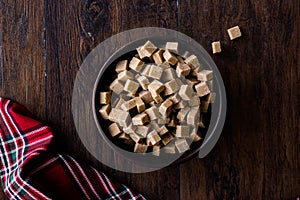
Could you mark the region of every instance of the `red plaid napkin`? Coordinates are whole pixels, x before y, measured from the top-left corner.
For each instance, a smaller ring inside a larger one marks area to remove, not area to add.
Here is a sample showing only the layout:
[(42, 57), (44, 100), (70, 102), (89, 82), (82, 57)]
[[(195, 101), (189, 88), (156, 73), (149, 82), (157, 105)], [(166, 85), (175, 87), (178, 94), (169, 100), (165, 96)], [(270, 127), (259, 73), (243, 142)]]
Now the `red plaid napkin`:
[(57, 154), (52, 154), (47, 150), (52, 139), (53, 135), (50, 128), (31, 118), (29, 113), (24, 107), (17, 103), (7, 99), (0, 97), (0, 176), (4, 193), (11, 199), (105, 199), (113, 200), (120, 199), (131, 199), (138, 200), (145, 199), (142, 195), (134, 192), (124, 185), (112, 182), (107, 176), (91, 167), (78, 162), (69, 156)]

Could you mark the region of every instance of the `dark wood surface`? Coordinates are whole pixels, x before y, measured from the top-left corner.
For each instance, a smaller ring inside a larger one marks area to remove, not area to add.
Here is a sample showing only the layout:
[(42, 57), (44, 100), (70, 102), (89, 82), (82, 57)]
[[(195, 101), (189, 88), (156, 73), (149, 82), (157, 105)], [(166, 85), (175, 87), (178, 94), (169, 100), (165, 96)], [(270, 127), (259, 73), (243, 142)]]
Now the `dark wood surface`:
[[(25, 105), (43, 122), (48, 124), (53, 128), (59, 150), (81, 159), (93, 165), (115, 179), (128, 185), (143, 193), (148, 199), (294, 199), (300, 195), (300, 175), (299, 171), (300, 161), (300, 68), (299, 64), (300, 50), (299, 38), (300, 18), (300, 8), (298, 0), (282, 1), (263, 0), (259, 1), (241, 1), (217, 0), (207, 1), (185, 0), (131, 0), (81, 1), (77, 0), (61, 1), (29, 1), (21, 0), (17, 1), (0, 0), (0, 95), (14, 99)], [(76, 133), (71, 113), (71, 94), (76, 74), (84, 58), (95, 46), (108, 37), (125, 30), (148, 26), (156, 26), (170, 28), (184, 33), (193, 38), (201, 44), (211, 53), (210, 43), (215, 40), (221, 40), (223, 53), (216, 55), (212, 55), (223, 77), (227, 93), (228, 109), (224, 130), (219, 141), (212, 152), (204, 159), (195, 158), (179, 166), (169, 167), (155, 172), (143, 174), (128, 174), (112, 170), (98, 163), (83, 147)], [(242, 30), (243, 37), (233, 41), (229, 40), (226, 29), (239, 24)], [(5, 198), (0, 193), (0, 199)]]

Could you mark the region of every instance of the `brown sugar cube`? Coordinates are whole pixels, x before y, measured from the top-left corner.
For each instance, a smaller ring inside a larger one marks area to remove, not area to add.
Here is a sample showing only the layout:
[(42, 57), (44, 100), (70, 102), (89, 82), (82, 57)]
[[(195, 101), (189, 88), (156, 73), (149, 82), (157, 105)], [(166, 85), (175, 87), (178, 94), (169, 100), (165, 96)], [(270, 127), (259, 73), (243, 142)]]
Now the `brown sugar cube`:
[(189, 85), (193, 88), (194, 86), (200, 82), (201, 81), (196, 80), (198, 79), (192, 78), (190, 79), (188, 79), (186, 80)]
[(111, 92), (100, 92), (100, 104), (109, 104), (111, 100)]
[[(111, 107), (114, 107), (114, 109), (120, 100), (120, 97), (116, 97), (112, 98), (112, 99), (110, 103)], [(120, 96), (121, 96), (121, 95), (120, 94)]]
[[(156, 104), (157, 102), (158, 104), (163, 102), (163, 98), (158, 94), (155, 94), (155, 92), (152, 96)], [(151, 92), (151, 94), (152, 94), (152, 93)]]
[(213, 54), (220, 53), (221, 51), (221, 45), (220, 41), (215, 41), (217, 42), (212, 42), (212, 48)]
[(123, 143), (126, 145), (130, 146), (134, 146), (136, 144), (134, 140), (132, 140), (129, 136), (129, 139), (128, 140), (124, 140)]
[(142, 75), (139, 74), (137, 74), (133, 77), (136, 79)]
[(176, 57), (178, 60), (178, 64), (184, 64), (184, 59), (180, 56), (176, 56)]
[(140, 58), (142, 59), (146, 57), (150, 57), (157, 48), (154, 44), (149, 41), (147, 41), (144, 45), (136, 49)]
[(173, 94), (179, 90), (180, 88), (176, 80), (174, 79), (170, 81), (169, 80), (166, 84), (165, 82), (165, 88), (164, 93), (165, 95), (169, 95)]
[(110, 110), (111, 108), (109, 104), (102, 106), (99, 111), (99, 112), (103, 119), (107, 120), (109, 115)]
[(135, 133), (130, 133), (129, 135), (132, 140), (137, 143), (142, 141), (144, 138), (144, 137), (134, 132)]
[(216, 93), (214, 92), (212, 92), (208, 94), (202, 98), (202, 100), (210, 103), (214, 103), (216, 97)]
[(136, 82), (132, 80), (128, 79), (125, 84), (124, 89), (126, 91), (131, 94), (135, 94), (139, 87), (139, 84)]
[(137, 76), (137, 80), (143, 89), (146, 90), (148, 89), (148, 86), (150, 83), (147, 77), (143, 76), (139, 76), (138, 78)]
[(172, 107), (173, 103), (171, 100), (168, 99), (166, 100), (161, 104), (159, 108), (159, 112), (160, 112), (162, 116), (168, 116), (171, 112)]
[(138, 79), (141, 75), (137, 73), (134, 77), (134, 79)]
[(123, 111), (122, 112), (121, 111), (117, 117), (117, 122), (118, 122), (120, 126), (125, 127), (129, 126), (131, 119), (129, 112)]
[(197, 107), (192, 107), (191, 109), (187, 115), (187, 121), (186, 119), (187, 124), (191, 125), (195, 125), (197, 120), (199, 119), (199, 107), (195, 106)]
[(241, 33), (239, 26), (235, 26), (227, 30), (228, 33), (231, 40), (235, 39), (236, 38), (241, 37), (242, 34)]
[(194, 106), (199, 106), (200, 104), (200, 98), (199, 97), (195, 95), (196, 96), (191, 97), (190, 101), (188, 101), (189, 105), (189, 106), (193, 107)]
[(116, 123), (112, 123), (108, 128), (109, 131), (112, 137), (114, 137), (121, 133), (123, 131), (121, 131)]
[(202, 97), (210, 93), (210, 91), (206, 83), (205, 82), (201, 82), (197, 84), (196, 83), (195, 88), (197, 92), (197, 95), (201, 97)]
[(176, 80), (179, 86), (185, 85), (182, 80), (181, 78), (176, 78)]
[(144, 144), (136, 143), (134, 147), (134, 152), (137, 153), (146, 153), (148, 148), (148, 146)]
[(128, 93), (126, 93), (126, 97), (130, 99), (137, 97), (136, 96), (136, 94)]
[(197, 78), (197, 72), (198, 74), (201, 70), (201, 67), (198, 67), (196, 68), (192, 70), (191, 70), (190, 74), (193, 76), (196, 76)]
[(204, 128), (205, 128), (205, 126), (203, 120), (203, 116), (204, 118), (203, 113), (201, 113), (200, 115), (199, 124), (198, 122), (199, 127)]
[(163, 70), (171, 68), (170, 67), (170, 65), (166, 65), (163, 63), (161, 64), (158, 65), (158, 66), (163, 69)]
[(164, 61), (162, 64), (162, 65), (170, 67), (170, 63), (168, 61)]
[(160, 127), (158, 132), (160, 136), (162, 136), (168, 132), (168, 130), (166, 126), (164, 125)]
[(128, 62), (128, 60), (121, 60), (123, 61), (119, 61), (116, 65), (115, 71), (118, 73), (122, 72), (123, 71), (127, 70)]
[(178, 53), (178, 42), (167, 42), (166, 45), (165, 49), (169, 51), (174, 53)]
[(210, 91), (213, 91), (213, 80), (208, 80), (210, 81), (206, 81), (206, 83)]
[(154, 130), (150, 132), (147, 136), (147, 137), (152, 145), (154, 145), (158, 143), (160, 140), (161, 142), (161, 139), (157, 132)]
[(119, 113), (123, 111), (122, 110), (114, 108), (111, 108), (111, 110), (109, 114), (108, 119), (113, 122), (117, 122), (118, 116)]
[(182, 85), (180, 88), (179, 92), (178, 92), (181, 98), (187, 101), (189, 101), (192, 97), (194, 93), (192, 88), (190, 87), (192, 86), (186, 85)]
[[(125, 101), (124, 102), (126, 101), (123, 99), (123, 94), (120, 94), (119, 97), (116, 97), (112, 98), (111, 103), (110, 102), (111, 107), (116, 108), (118, 107), (116, 107), (121, 99)], [(120, 109), (120, 106), (117, 108)]]
[(139, 113), (143, 112), (144, 111), (146, 107), (145, 108), (145, 103), (143, 101), (140, 97), (136, 97), (134, 98), (137, 109)]
[(208, 94), (207, 101), (210, 103), (214, 103), (216, 98), (216, 93), (214, 92), (212, 92)]
[(126, 102), (123, 98), (117, 98), (114, 103), (110, 104), (112, 105), (112, 107), (119, 109), (121, 109), (121, 105)]
[(162, 64), (163, 62), (163, 58), (162, 53), (163, 55), (163, 50), (160, 49), (152, 55), (153, 58), (155, 63), (158, 64)]
[(167, 117), (164, 117), (162, 116), (157, 119), (157, 123), (160, 125), (164, 125), (168, 123)]
[(146, 137), (146, 144), (149, 148), (149, 146), (153, 146), (151, 143), (150, 139)]
[(177, 119), (181, 122), (183, 122), (185, 119), (190, 110), (190, 107), (185, 107), (181, 109), (180, 110), (177, 115)]
[(111, 83), (110, 88), (114, 93), (119, 94), (124, 90), (124, 85), (123, 87), (122, 83), (120, 83), (117, 79), (115, 80)]
[(200, 109), (201, 107), (201, 112), (206, 113), (207, 113), (210, 103), (209, 101), (203, 101), (202, 100), (201, 105)]
[(159, 156), (160, 154), (161, 145), (158, 144), (153, 146), (153, 150), (152, 154), (156, 156)]
[(174, 136), (172, 134), (168, 133), (164, 135), (161, 140), (163, 144), (164, 145), (168, 145), (174, 138)]
[(151, 93), (152, 97), (154, 94), (158, 94), (160, 93), (164, 90), (165, 86), (160, 82), (157, 80), (152, 81), (148, 86), (148, 89)]
[(123, 132), (119, 135), (118, 139), (125, 140), (129, 140), (130, 139), (129, 135)]
[(171, 53), (169, 52), (171, 51), (166, 50), (163, 54), (164, 59), (169, 63), (173, 65), (175, 65), (178, 61), (179, 60), (175, 57), (177, 56), (175, 56)]
[(121, 105), (121, 109), (125, 111), (128, 111), (136, 106), (136, 103), (134, 99), (129, 99), (131, 100), (127, 101)]
[(144, 68), (142, 72), (141, 71), (141, 75), (146, 76), (150, 75), (149, 74), (150, 69), (152, 65), (146, 64), (148, 65), (144, 65)]
[(182, 76), (186, 76), (189, 75), (191, 69), (190, 69), (189, 65), (185, 64), (179, 64), (181, 63), (177, 64), (176, 71), (178, 77)]
[(189, 150), (189, 146), (186, 140), (187, 139), (178, 139), (175, 141), (175, 145), (179, 153), (182, 153), (188, 150)]
[(147, 122), (149, 122), (149, 118), (147, 114), (146, 113), (142, 113), (140, 114), (139, 114), (133, 117), (132, 120), (133, 125), (143, 125)]
[(160, 126), (158, 125), (156, 121), (151, 121), (150, 124), (151, 129), (154, 129), (157, 133), (160, 129)]
[(192, 70), (198, 67), (201, 67), (198, 59), (195, 55), (193, 55), (189, 56), (187, 59), (186, 57), (185, 63), (189, 65), (190, 66)]
[(197, 79), (200, 81), (207, 81), (212, 79), (213, 77), (213, 71), (211, 70), (204, 70), (200, 71), (197, 75)]
[(132, 73), (129, 71), (125, 70), (121, 72), (118, 74), (118, 80), (122, 82), (124, 82), (129, 79), (133, 79), (134, 77), (133, 73)]
[(175, 93), (175, 94), (167, 98), (173, 102), (173, 104), (176, 104), (180, 102), (180, 98), (178, 94), (179, 93)]
[(173, 108), (176, 110), (181, 109), (187, 106), (187, 103), (184, 101), (180, 101), (180, 102), (174, 105)]
[(155, 96), (154, 99), (155, 103), (161, 103), (165, 100), (159, 95)]
[(166, 153), (171, 154), (175, 154), (176, 153), (175, 144), (173, 143), (169, 143), (168, 145), (163, 148), (165, 152)]
[(156, 106), (156, 104), (154, 100), (148, 104), (151, 106), (152, 108), (152, 106)]
[(164, 70), (160, 67), (155, 65), (151, 65), (150, 70), (148, 76), (155, 79), (159, 80), (161, 78), (163, 71)]
[(139, 96), (146, 104), (151, 102), (155, 100), (153, 99), (151, 94), (150, 91), (141, 91), (139, 94)]
[(200, 141), (202, 139), (201, 136), (198, 135), (196, 128), (194, 128), (191, 133), (190, 136), (191, 139), (195, 142)]
[(176, 116), (174, 115), (172, 115), (170, 122), (166, 125), (169, 127), (176, 127), (177, 123)]
[(150, 57), (152, 54), (153, 53), (154, 53), (157, 48), (152, 42), (148, 41), (141, 47), (141, 51), (143, 51), (143, 53), (146, 57)]
[(129, 68), (130, 68), (137, 72), (140, 72), (144, 63), (144, 62), (139, 59), (135, 57), (133, 57), (129, 64)]
[(135, 133), (135, 132), (137, 128), (138, 127), (134, 126), (131, 122), (127, 127), (123, 127), (123, 131), (127, 134), (130, 134)]
[(182, 125), (177, 125), (176, 128), (176, 132), (175, 136), (178, 137), (189, 137), (189, 134), (190, 128), (191, 127)]
[(137, 57), (138, 56), (141, 60), (142, 59), (146, 57), (148, 56), (146, 54), (148, 53), (146, 52), (141, 48), (143, 47), (139, 47), (137, 48), (136, 49), (138, 53)]
[(149, 127), (145, 126), (137, 126), (136, 131), (136, 133), (144, 137), (146, 137), (148, 133), (149, 129)]
[(175, 74), (175, 70), (172, 68), (168, 68), (164, 70), (162, 77), (163, 77), (164, 81), (168, 81), (173, 80), (177, 78)]

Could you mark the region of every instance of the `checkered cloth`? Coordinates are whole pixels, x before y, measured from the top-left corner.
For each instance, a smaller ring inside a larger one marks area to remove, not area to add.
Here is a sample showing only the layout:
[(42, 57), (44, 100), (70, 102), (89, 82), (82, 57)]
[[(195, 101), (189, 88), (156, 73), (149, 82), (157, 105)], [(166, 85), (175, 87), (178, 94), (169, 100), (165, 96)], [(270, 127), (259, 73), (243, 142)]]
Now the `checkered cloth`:
[(124, 185), (112, 182), (104, 173), (98, 171), (91, 167), (78, 162), (71, 157), (63, 155), (50, 153), (48, 149), (53, 136), (50, 128), (33, 119), (25, 108), (19, 104), (8, 99), (0, 98), (0, 174), (3, 190), (9, 199), (81, 199), (108, 199), (112, 200), (121, 199), (132, 199), (139, 200), (146, 199), (140, 194), (136, 193)]

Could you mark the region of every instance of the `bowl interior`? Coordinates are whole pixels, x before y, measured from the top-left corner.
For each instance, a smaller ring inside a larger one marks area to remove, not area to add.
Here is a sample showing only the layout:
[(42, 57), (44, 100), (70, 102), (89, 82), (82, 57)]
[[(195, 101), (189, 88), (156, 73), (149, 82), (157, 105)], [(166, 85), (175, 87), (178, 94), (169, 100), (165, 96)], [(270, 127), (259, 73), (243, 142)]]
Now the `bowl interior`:
[[(107, 91), (109, 86), (112, 81), (116, 79), (117, 75), (115, 71), (115, 66), (118, 61), (131, 58), (137, 54), (136, 48), (144, 44), (148, 40), (155, 41), (155, 45), (159, 47), (159, 48), (164, 46), (166, 42), (173, 40), (166, 41), (166, 39), (154, 38), (149, 38), (147, 39), (133, 41), (117, 51), (111, 56), (101, 68), (98, 78), (95, 85), (94, 99), (95, 105), (94, 104), (95, 111), (99, 110), (101, 106), (99, 103), (99, 95), (101, 91)], [(198, 152), (204, 139), (210, 123), (211, 117), (211, 106), (210, 104), (208, 111), (204, 116), (204, 123), (206, 124), (206, 128), (199, 128), (202, 138), (199, 142), (194, 142), (190, 145), (190, 149), (181, 155), (174, 155), (168, 154), (163, 157), (168, 159), (159, 159), (155, 156), (149, 153), (145, 160), (145, 155), (138, 155), (135, 153), (131, 153), (135, 155), (131, 158), (135, 162), (148, 165), (155, 165), (153, 166), (161, 165), (163, 161), (170, 162), (169, 158), (174, 160), (173, 164), (179, 163), (184, 161), (193, 156)], [(119, 141), (114, 139), (109, 133), (108, 128), (111, 122), (105, 120), (100, 116), (99, 112), (94, 112), (96, 113), (96, 123), (99, 123), (100, 130), (99, 131), (103, 136), (107, 143), (116, 151), (120, 153), (128, 152), (133, 152), (133, 147), (129, 145), (125, 145)], [(183, 54), (187, 49), (190, 54), (195, 54), (198, 58), (204, 69), (211, 69), (211, 65), (209, 67), (199, 52), (194, 52), (193, 47), (183, 41), (176, 39), (179, 44), (179, 54)], [(127, 153), (123, 155), (128, 157)]]

